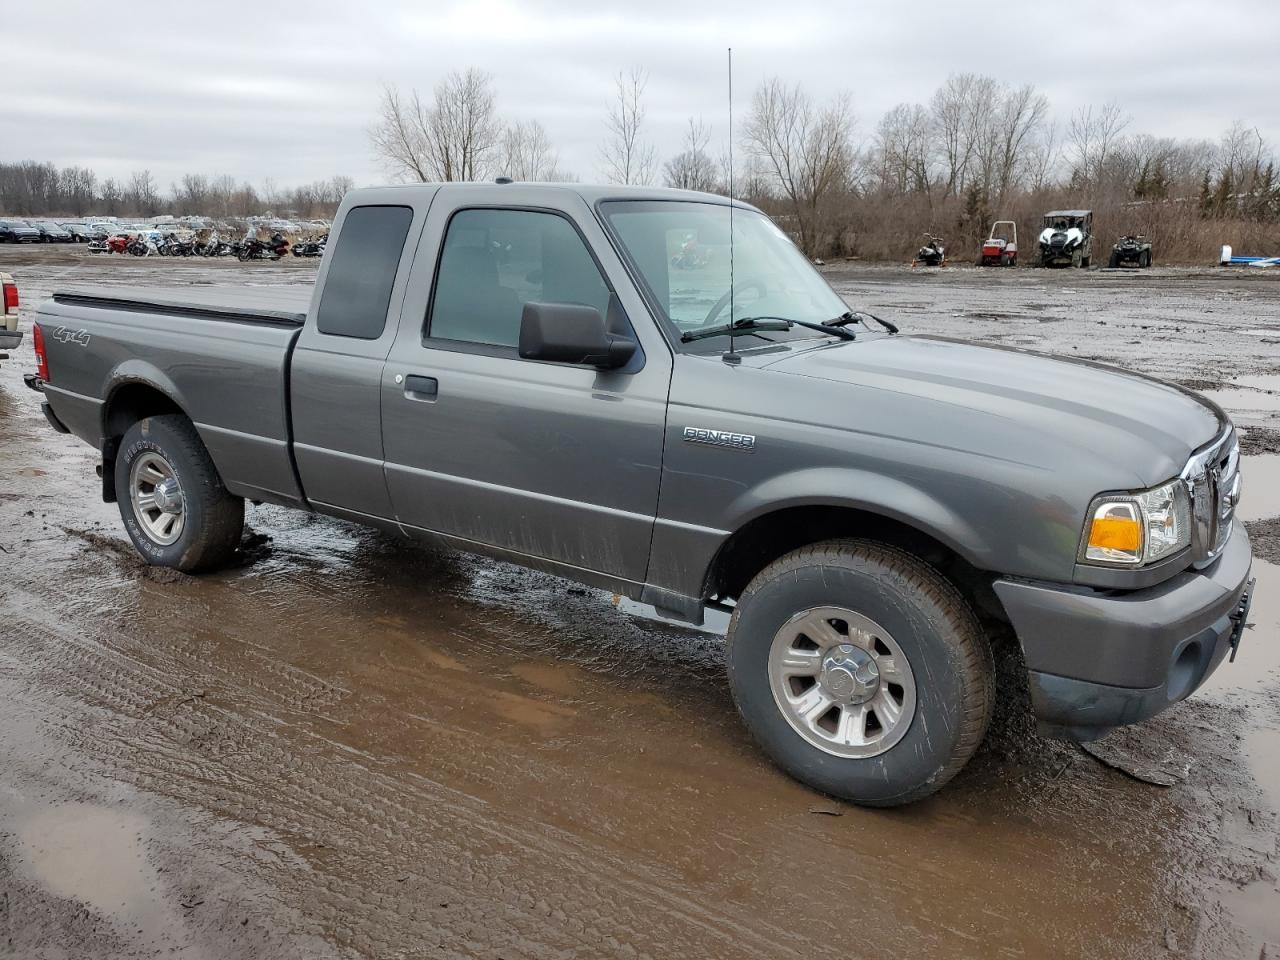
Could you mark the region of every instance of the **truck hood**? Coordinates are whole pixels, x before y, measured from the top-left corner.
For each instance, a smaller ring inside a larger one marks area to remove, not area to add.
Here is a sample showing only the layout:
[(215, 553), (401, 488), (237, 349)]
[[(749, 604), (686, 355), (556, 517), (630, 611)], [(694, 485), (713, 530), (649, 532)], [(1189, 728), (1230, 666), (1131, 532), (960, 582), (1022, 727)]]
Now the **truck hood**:
[[(1180, 473), (1191, 453), (1218, 436), (1227, 420), (1222, 411), (1206, 399), (1174, 385), (1089, 362), (1055, 358), (1022, 350), (922, 336), (888, 336), (795, 353), (766, 366), (772, 371), (828, 380), (894, 396), (888, 409), (902, 409), (904, 424), (953, 418), (957, 407), (1006, 424), (992, 424), (954, 438), (955, 445), (970, 445), (975, 453), (1013, 458), (1033, 457), (1032, 448), (1044, 448), (1044, 443), (1018, 445), (1017, 438), (1032, 435), (1059, 451), (1058, 456), (1091, 458), (1118, 468), (1117, 489), (1129, 484), (1154, 485)], [(982, 450), (994, 437), (1009, 449)]]

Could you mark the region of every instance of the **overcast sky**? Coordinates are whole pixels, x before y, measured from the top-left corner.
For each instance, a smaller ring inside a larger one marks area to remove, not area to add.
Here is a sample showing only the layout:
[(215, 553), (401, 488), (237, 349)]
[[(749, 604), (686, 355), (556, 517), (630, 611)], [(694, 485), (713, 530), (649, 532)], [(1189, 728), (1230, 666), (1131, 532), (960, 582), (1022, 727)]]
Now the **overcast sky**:
[(1257, 127), (1273, 146), (1280, 145), (1280, 101), (1274, 90), (1280, 3), (1183, 2), (965, 3), (910, 2), (838, 3), (667, 0), (449, 3), (384, 0), (201, 5), (147, 0), (3, 0), (0, 16), (0, 160), (37, 159), (90, 166), (106, 177), (149, 167), (165, 190), (181, 172), (226, 173), (258, 183), (269, 177), (282, 187), (344, 173), (363, 185), (386, 181), (366, 138), (383, 81), (427, 91), (448, 70), (476, 66), (492, 73), (503, 116), (540, 119), (561, 151), (561, 166), (587, 181), (600, 178), (597, 151), (614, 73), (637, 64), (649, 70), (647, 132), (663, 157), (677, 151), (686, 117), (699, 114), (714, 127), (713, 154), (725, 133), (725, 47), (733, 45), (739, 118), (744, 117), (754, 85), (771, 73), (802, 83), (816, 95), (842, 88), (852, 93), (862, 139), (870, 136), (883, 110), (900, 101), (925, 101), (949, 72), (981, 71), (1009, 83), (1035, 82), (1062, 122), (1077, 106), (1119, 98), (1132, 118), (1131, 132), (1216, 138), (1235, 118)]

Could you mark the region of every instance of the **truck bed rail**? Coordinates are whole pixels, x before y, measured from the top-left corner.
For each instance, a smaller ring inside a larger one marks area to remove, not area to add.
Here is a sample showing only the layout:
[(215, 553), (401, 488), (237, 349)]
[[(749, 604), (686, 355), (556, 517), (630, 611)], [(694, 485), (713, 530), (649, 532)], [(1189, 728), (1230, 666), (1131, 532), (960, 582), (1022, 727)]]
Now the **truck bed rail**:
[(218, 289), (204, 291), (190, 288), (83, 292), (79, 291), (60, 291), (53, 293), (54, 303), (103, 309), (187, 316), (219, 321), (260, 324), (289, 327), (300, 327), (304, 324), (312, 290), (309, 286), (298, 290), (272, 291), (257, 287), (246, 291)]

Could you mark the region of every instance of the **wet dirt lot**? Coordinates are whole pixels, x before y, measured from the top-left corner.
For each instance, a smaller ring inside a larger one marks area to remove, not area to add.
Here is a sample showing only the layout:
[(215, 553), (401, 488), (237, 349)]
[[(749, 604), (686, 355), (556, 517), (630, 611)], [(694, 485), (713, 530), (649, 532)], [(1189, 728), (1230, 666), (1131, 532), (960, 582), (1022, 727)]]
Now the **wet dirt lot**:
[[(1035, 738), (1011, 710), (966, 771), (937, 797), (902, 811), (866, 811), (818, 796), (775, 771), (746, 738), (727, 695), (717, 634), (665, 625), (599, 592), (484, 560), (405, 545), (383, 533), (271, 507), (251, 508), (241, 565), (201, 579), (155, 573), (134, 560), (114, 506), (99, 502), (90, 448), (49, 430), (19, 375), (34, 366), (28, 342), (0, 372), (0, 957), (907, 957), (1257, 958), (1280, 944), (1280, 701), (1280, 568), (1260, 558), (1258, 599), (1240, 657), (1199, 694), (1146, 725), (1116, 735), (1093, 753)], [(850, 303), (898, 322), (905, 330), (968, 337), (1113, 362), (1213, 391), (1246, 431), (1245, 505), (1259, 557), (1280, 558), (1280, 275), (1166, 270), (1138, 273), (838, 267), (828, 275)], [(26, 330), (36, 301), (62, 283), (309, 282), (315, 265), (95, 260), (77, 252), (0, 249), (0, 267), (20, 281)]]

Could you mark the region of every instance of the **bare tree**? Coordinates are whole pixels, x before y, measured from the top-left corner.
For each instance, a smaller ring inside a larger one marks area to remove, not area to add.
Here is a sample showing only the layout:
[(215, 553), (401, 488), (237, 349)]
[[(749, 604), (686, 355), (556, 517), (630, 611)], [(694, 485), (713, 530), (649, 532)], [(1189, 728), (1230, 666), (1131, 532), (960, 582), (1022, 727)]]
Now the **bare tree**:
[(664, 164), (664, 182), (668, 187), (715, 193), (718, 189), (717, 166), (706, 151), (710, 138), (710, 128), (700, 120), (690, 117), (682, 150)]
[(910, 192), (930, 194), (932, 180), (930, 159), (934, 152), (933, 131), (927, 111), (921, 105), (904, 103), (893, 107), (882, 119), (877, 128), (873, 157), (874, 174), (877, 178), (880, 189), (901, 194)]
[(503, 174), (519, 181), (564, 181), (568, 176), (558, 168), (559, 156), (542, 124), (536, 120), (518, 121), (507, 126), (501, 138), (501, 160), (499, 166)]
[(99, 197), (105, 216), (117, 216), (123, 213), (125, 202), (124, 191), (115, 178), (108, 178), (102, 182)]
[(1113, 101), (1096, 110), (1091, 106), (1082, 107), (1073, 114), (1068, 125), (1067, 139), (1071, 149), (1075, 168), (1075, 176), (1084, 185), (1098, 182), (1129, 120), (1122, 112), (1120, 105)]
[(202, 174), (185, 174), (179, 184), (174, 184), (173, 193), (175, 203), (188, 213), (203, 215), (210, 212), (212, 193), (208, 178)]
[(754, 93), (752, 112), (746, 125), (745, 140), (748, 147), (764, 164), (788, 202), (795, 220), (801, 248), (812, 256), (816, 250), (820, 208), (833, 192), (847, 184), (854, 156), (852, 137), (854, 122), (848, 94), (837, 95), (827, 106), (819, 108), (799, 85), (789, 86), (776, 77), (765, 81)]
[(1021, 87), (1004, 91), (993, 117), (995, 156), (995, 185), (997, 203), (1003, 203), (1025, 168), (1028, 148), (1032, 144), (1048, 113), (1048, 99), (1037, 92), (1032, 84), (1026, 84)]
[(1267, 149), (1265, 141), (1256, 128), (1252, 128), (1237, 119), (1222, 136), (1219, 147), (1219, 166), (1222, 174), (1233, 184), (1236, 191), (1242, 193), (1251, 192), (1265, 165), (1264, 159)]
[(375, 151), (395, 176), (418, 181), (470, 181), (486, 178), (496, 156), (503, 128), (497, 117), (491, 75), (470, 67), (466, 72), (452, 72), (434, 88), (432, 103), (424, 103), (415, 89), (406, 100), (394, 86), (384, 88), (378, 121), (369, 133)]
[(648, 80), (647, 74), (641, 67), (633, 67), (627, 72), (619, 72), (615, 78), (616, 98), (609, 108), (606, 119), (607, 136), (599, 151), (603, 173), (610, 182), (622, 184), (648, 184), (653, 180), (656, 164), (656, 152), (654, 147), (641, 139), (641, 131), (646, 112), (643, 102), (643, 96)]
[(97, 181), (96, 174), (88, 168), (68, 167), (62, 170), (59, 176), (62, 204), (69, 212), (78, 217), (88, 214), (94, 205), (97, 189)]
[(380, 120), (368, 131), (374, 150), (393, 177), (425, 183), (432, 179), (426, 145), (427, 109), (421, 102), (416, 89), (406, 101), (397, 88), (388, 85), (383, 88), (380, 106)]
[(150, 170), (143, 170), (132, 173), (125, 191), (125, 199), (128, 207), (134, 214), (145, 217), (154, 215), (159, 211), (160, 203), (159, 191)]
[(1043, 125), (1027, 146), (1025, 157), (1027, 172), (1027, 184), (1031, 190), (1038, 192), (1046, 188), (1049, 184), (1056, 168), (1061, 150), (1059, 139), (1059, 128), (1055, 121)]
[(934, 133), (943, 170), (943, 187), (946, 195), (957, 196), (964, 189), (969, 171), (979, 147), (980, 119), (986, 106), (986, 99), (993, 80), (968, 73), (950, 75), (931, 100), (930, 110), (934, 126)]

